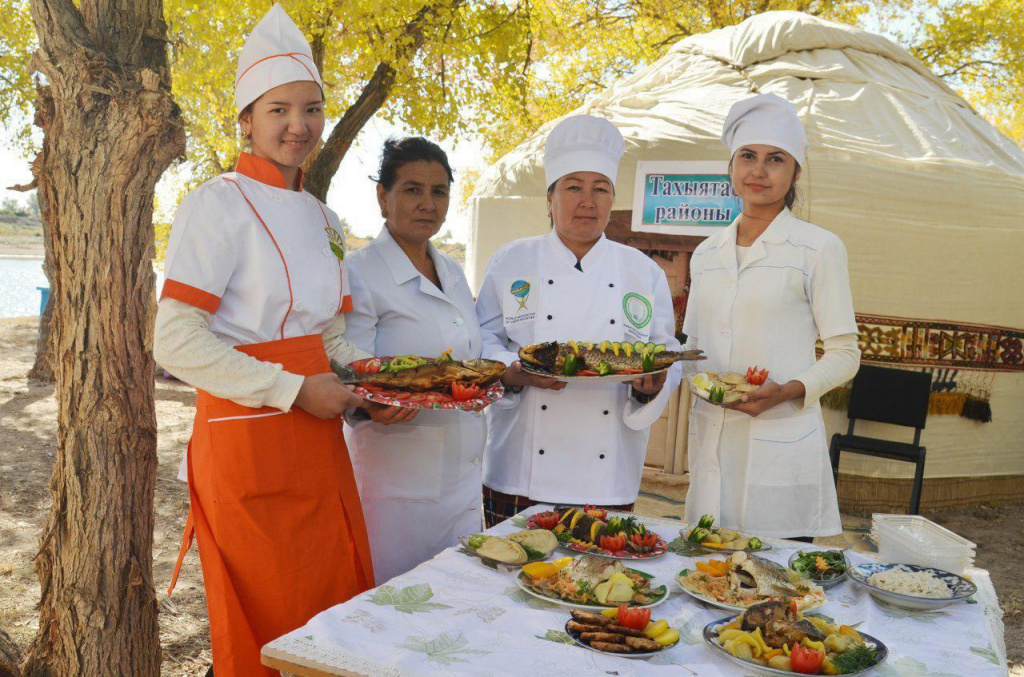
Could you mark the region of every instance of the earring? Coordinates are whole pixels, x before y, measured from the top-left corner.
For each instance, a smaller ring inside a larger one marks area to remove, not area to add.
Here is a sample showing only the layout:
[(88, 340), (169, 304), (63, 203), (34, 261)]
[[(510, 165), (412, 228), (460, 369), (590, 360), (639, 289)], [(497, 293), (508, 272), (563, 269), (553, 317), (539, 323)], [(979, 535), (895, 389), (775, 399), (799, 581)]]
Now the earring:
[(381, 216), (386, 219), (387, 217), (388, 219), (388, 215), (387, 211), (382, 209), (381, 212)]

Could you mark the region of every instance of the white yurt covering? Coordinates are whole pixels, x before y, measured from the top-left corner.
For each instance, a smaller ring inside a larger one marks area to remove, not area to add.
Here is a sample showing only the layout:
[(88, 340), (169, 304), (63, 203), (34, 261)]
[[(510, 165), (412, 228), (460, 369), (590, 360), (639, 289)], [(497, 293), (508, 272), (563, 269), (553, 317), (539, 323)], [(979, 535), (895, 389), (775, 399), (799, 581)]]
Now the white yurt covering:
[[(1020, 492), (1024, 475), (1024, 373), (1021, 356), (1024, 317), (1024, 151), (986, 122), (960, 97), (906, 51), (884, 37), (794, 11), (762, 13), (738, 25), (681, 40), (661, 59), (596, 96), (578, 111), (606, 117), (619, 127), (627, 143), (618, 178), (615, 210), (632, 210), (636, 164), (640, 160), (728, 160), (718, 137), (731, 104), (754, 93), (776, 93), (796, 105), (810, 141), (797, 215), (838, 234), (846, 244), (865, 363), (937, 369), (934, 376), (990, 401), (993, 422), (985, 423), (954, 415), (930, 415), (922, 440), (928, 449), (926, 478), (975, 478), (966, 484), (978, 485), (972, 500), (983, 500), (994, 485)], [(503, 242), (548, 231), (542, 161), (544, 139), (554, 120), (490, 168), (471, 199), (473, 224), (467, 269), (476, 286), (491, 255)], [(845, 454), (842, 472), (877, 478), (912, 477), (913, 465)], [(858, 423), (857, 433), (910, 441), (913, 432)], [(846, 429), (846, 412), (824, 409), (830, 433)]]

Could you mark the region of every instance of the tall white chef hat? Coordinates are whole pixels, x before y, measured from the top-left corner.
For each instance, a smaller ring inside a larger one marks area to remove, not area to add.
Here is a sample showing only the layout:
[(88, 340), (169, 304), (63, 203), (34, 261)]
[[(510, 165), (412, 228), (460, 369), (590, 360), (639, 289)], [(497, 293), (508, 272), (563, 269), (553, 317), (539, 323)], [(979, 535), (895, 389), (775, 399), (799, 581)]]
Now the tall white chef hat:
[(732, 106), (725, 122), (721, 138), (724, 145), (730, 149), (730, 154), (734, 155), (741, 147), (757, 144), (771, 145), (785, 150), (803, 166), (808, 143), (806, 136), (795, 107), (789, 102), (774, 94), (760, 94), (737, 102)]
[(313, 60), (311, 49), (303, 34), (285, 11), (276, 3), (255, 27), (243, 47), (236, 70), (235, 90), (236, 106), (239, 114), (250, 104), (271, 89), (294, 81), (311, 81), (323, 88), (322, 79)]
[(546, 185), (549, 187), (562, 177), (577, 171), (590, 171), (599, 173), (609, 178), (614, 186), (620, 159), (624, 152), (624, 140), (617, 127), (608, 120), (590, 115), (576, 115), (565, 118), (552, 129), (545, 142), (544, 163)]

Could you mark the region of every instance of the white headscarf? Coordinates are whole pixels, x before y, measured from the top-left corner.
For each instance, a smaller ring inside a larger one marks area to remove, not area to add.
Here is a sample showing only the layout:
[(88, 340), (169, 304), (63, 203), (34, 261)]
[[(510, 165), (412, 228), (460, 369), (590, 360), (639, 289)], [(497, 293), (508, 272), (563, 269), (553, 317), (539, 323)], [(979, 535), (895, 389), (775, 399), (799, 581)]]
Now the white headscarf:
[(615, 184), (620, 159), (624, 152), (624, 140), (615, 125), (605, 119), (589, 115), (576, 115), (565, 118), (552, 129), (545, 142), (544, 163), (546, 185), (549, 187), (562, 177), (577, 171), (590, 171), (602, 174)]
[(246, 107), (268, 91), (283, 84), (299, 81), (311, 81), (323, 88), (322, 79), (315, 65), (309, 44), (294, 22), (278, 4), (274, 5), (256, 26), (243, 47), (236, 70), (235, 93), (237, 113), (241, 113)]
[(804, 164), (808, 144), (804, 129), (797, 114), (796, 108), (789, 102), (774, 94), (762, 94), (738, 101), (733, 105), (726, 119), (721, 138), (724, 145), (730, 149), (730, 156), (734, 155), (741, 147), (759, 144), (775, 146), (784, 150), (794, 157), (800, 165)]

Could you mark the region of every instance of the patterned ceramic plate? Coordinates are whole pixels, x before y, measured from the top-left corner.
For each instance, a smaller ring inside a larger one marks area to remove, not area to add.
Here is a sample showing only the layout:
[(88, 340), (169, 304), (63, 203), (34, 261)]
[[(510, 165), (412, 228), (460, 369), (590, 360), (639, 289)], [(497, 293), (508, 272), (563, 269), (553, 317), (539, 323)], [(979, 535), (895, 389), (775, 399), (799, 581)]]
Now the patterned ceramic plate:
[[(716, 654), (734, 662), (746, 669), (762, 675), (781, 675), (791, 677), (795, 673), (758, 664), (734, 656), (724, 649), (718, 639), (719, 628), (734, 621), (739, 616), (733, 616), (711, 622), (703, 629), (703, 638), (708, 647)], [(878, 639), (865, 633), (861, 632), (866, 644), (875, 650), (879, 661), (869, 668), (855, 672), (844, 674), (852, 676), (865, 674), (874, 670), (886, 660), (889, 652), (886, 646)]]
[[(599, 612), (609, 608), (616, 608), (618, 604), (604, 605), (589, 605), (576, 603), (542, 594), (526, 583), (524, 578), (526, 574), (522, 571), (515, 579), (516, 585), (528, 594), (542, 600), (558, 605), (573, 608)], [(626, 571), (639, 574), (648, 579), (648, 585), (656, 594), (654, 601), (647, 605), (631, 604), (632, 607), (649, 608), (659, 605), (668, 599), (669, 595), (668, 585), (659, 579), (649, 574), (632, 569)]]
[(601, 654), (623, 658), (635, 659), (642, 658), (647, 658), (658, 654), (672, 647), (670, 646), (661, 648), (657, 651), (638, 652), (624, 653), (604, 651), (593, 647), (580, 638), (580, 633), (569, 628), (571, 620), (566, 622), (565, 631), (567, 635), (577, 644), (582, 647)]
[[(956, 574), (938, 569), (908, 564), (882, 563), (866, 563), (856, 565), (850, 569), (850, 579), (864, 586), (875, 599), (892, 605), (911, 610), (928, 611), (942, 608), (954, 602), (968, 598), (977, 593), (977, 586), (969, 580)], [(921, 572), (931, 574), (947, 586), (953, 595), (949, 598), (930, 598), (910, 595), (883, 590), (870, 584), (867, 580), (874, 574), (888, 571)]]
[[(615, 552), (601, 548), (596, 545), (590, 544), (559, 542), (561, 548), (582, 554), (589, 554), (610, 559), (629, 560), (640, 560), (660, 557), (668, 552), (669, 544), (658, 535), (658, 540), (650, 552), (641, 554), (627, 551), (621, 551)], [(527, 529), (533, 529), (541, 528), (535, 522), (533, 514), (527, 520)]]
[[(359, 385), (354, 388), (356, 393), (369, 401), (390, 406), (425, 409), (479, 411), (501, 398), (504, 393), (504, 386), (499, 380), (486, 389), (481, 397), (464, 400), (456, 400), (448, 393), (434, 392), (417, 393), (368, 385)], [(391, 357), (375, 357), (356, 361), (350, 364), (358, 373), (365, 364), (377, 361), (388, 361)]]
[[(849, 577), (851, 564), (845, 554), (842, 552), (845, 569), (842, 573), (832, 578), (824, 580), (817, 580), (811, 577), (805, 576), (809, 580), (822, 588), (827, 590), (841, 583)], [(789, 568), (793, 570), (793, 566), (805, 551), (798, 551), (791, 556), (788, 561)], [(823, 552), (820, 550), (816, 550), (810, 549), (806, 552)]]

